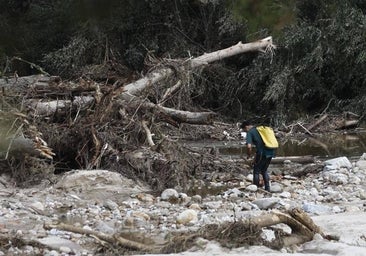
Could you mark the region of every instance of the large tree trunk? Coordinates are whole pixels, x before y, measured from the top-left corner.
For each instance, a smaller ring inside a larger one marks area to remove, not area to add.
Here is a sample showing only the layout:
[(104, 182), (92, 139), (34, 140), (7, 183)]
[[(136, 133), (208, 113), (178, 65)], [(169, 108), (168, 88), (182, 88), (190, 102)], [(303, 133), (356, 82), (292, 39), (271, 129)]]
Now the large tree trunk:
[[(210, 53), (205, 53), (204, 55), (191, 59), (190, 64), (191, 68), (195, 68), (212, 62), (217, 61), (239, 54), (247, 52), (256, 51), (260, 51), (264, 52), (266, 49), (270, 49), (275, 48), (272, 41), (272, 37), (268, 37), (258, 41), (245, 44), (241, 42), (235, 45), (225, 49), (220, 50)], [(142, 91), (147, 87), (157, 83), (174, 72), (172, 68), (164, 68), (157, 71), (151, 73), (145, 77), (138, 80), (134, 82), (124, 86), (126, 93), (135, 95)]]

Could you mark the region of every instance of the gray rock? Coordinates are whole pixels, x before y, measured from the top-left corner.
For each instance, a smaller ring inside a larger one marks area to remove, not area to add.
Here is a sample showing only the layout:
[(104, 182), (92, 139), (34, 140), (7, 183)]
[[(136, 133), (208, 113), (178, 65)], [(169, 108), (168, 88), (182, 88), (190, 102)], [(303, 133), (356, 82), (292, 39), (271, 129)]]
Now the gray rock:
[(283, 190), (282, 186), (278, 183), (273, 183), (272, 182), (271, 187), (270, 189), (272, 193), (281, 193)]
[(194, 202), (201, 203), (202, 201), (202, 196), (200, 195), (196, 195), (192, 196), (191, 200)]
[(258, 199), (254, 201), (253, 200), (253, 204), (257, 205), (259, 209), (264, 210), (266, 210), (274, 207), (280, 200), (279, 198), (260, 198), (262, 199)]
[(179, 194), (175, 189), (169, 188), (167, 189), (166, 189), (162, 192), (161, 196), (161, 200), (167, 201), (174, 200), (178, 200), (179, 196)]
[(150, 190), (148, 188), (136, 184), (136, 182), (123, 176), (119, 173), (105, 170), (73, 170), (73, 171), (66, 173), (62, 178), (55, 186), (56, 189), (59, 189), (81, 193), (85, 199), (90, 199), (103, 201), (107, 199), (123, 201), (130, 197), (131, 193), (132, 194)]
[(340, 173), (330, 173), (328, 179), (329, 177), (329, 181), (333, 182), (331, 183), (340, 184), (347, 184), (348, 182), (348, 176), (344, 174)]
[(365, 170), (366, 168), (366, 160), (360, 160), (356, 162), (355, 166), (363, 170)]
[(230, 189), (224, 192), (224, 195), (223, 193), (222, 198), (226, 199), (229, 198), (238, 198), (243, 196), (243, 192), (236, 188), (232, 188), (234, 189)]
[(286, 191), (284, 192), (282, 192), (279, 196), (283, 198), (291, 198), (291, 193)]
[(178, 224), (187, 225), (189, 223), (196, 223), (198, 220), (198, 216), (197, 211), (196, 211), (192, 209), (188, 209), (182, 212), (177, 216), (176, 221)]
[(60, 248), (65, 247), (66, 247), (75, 252), (76, 253), (78, 253), (82, 251), (83, 249), (80, 245), (69, 240), (65, 239), (55, 236), (50, 236), (40, 239), (37, 241), (47, 246), (56, 250), (60, 250)]
[(315, 204), (305, 203), (302, 207), (304, 211), (309, 213), (312, 214), (320, 215), (323, 214), (328, 214), (332, 213), (332, 208), (329, 207), (324, 205), (319, 205)]
[(256, 185), (252, 184), (248, 186), (245, 188), (246, 190), (251, 192), (255, 192), (259, 189), (258, 188)]
[(334, 170), (342, 168), (352, 169), (352, 164), (347, 157), (340, 157), (332, 159), (331, 159), (324, 162), (325, 167), (324, 168), (323, 170), (326, 171)]
[(104, 201), (103, 206), (110, 210), (113, 210), (118, 209), (118, 204), (115, 202), (109, 199), (105, 200), (107, 201)]

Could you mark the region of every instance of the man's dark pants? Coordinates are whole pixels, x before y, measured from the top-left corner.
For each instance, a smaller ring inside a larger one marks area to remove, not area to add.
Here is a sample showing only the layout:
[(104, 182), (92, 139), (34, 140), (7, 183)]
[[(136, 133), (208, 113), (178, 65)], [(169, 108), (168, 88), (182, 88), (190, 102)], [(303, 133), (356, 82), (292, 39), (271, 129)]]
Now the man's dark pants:
[(254, 164), (253, 170), (254, 168), (253, 175), (253, 183), (259, 187), (260, 187), (260, 173), (262, 176), (264, 181), (265, 189), (266, 191), (270, 191), (270, 178), (267, 170), (272, 158), (273, 157), (268, 157), (264, 156), (261, 154), (256, 154)]

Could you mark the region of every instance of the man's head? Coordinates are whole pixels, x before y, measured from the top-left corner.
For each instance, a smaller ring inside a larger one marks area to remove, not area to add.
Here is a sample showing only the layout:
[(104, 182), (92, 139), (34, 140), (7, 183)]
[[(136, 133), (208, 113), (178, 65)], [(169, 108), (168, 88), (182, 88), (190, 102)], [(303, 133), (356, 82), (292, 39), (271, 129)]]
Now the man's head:
[(250, 123), (248, 120), (244, 120), (246, 121), (243, 121), (240, 127), (242, 129), (246, 132), (252, 127), (251, 121)]

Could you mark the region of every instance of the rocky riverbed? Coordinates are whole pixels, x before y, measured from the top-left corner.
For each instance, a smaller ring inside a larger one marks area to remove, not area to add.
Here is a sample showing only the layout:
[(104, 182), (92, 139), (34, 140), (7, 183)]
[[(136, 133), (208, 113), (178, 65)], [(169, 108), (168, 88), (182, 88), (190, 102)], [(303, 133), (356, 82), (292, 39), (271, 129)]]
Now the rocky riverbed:
[[(344, 214), (365, 214), (366, 196), (366, 153), (353, 162), (345, 157), (335, 158), (324, 162), (320, 171), (311, 173), (299, 178), (292, 176), (290, 172), (302, 167), (288, 161), (280, 165), (270, 165), (270, 171), (280, 178), (271, 181), (272, 193), (269, 194), (251, 184), (252, 175), (239, 177), (235, 182), (211, 182), (206, 189), (217, 192), (209, 194), (193, 194), (174, 188), (167, 189), (158, 194), (152, 193), (148, 187), (126, 178), (117, 173), (104, 170), (75, 170), (55, 177), (55, 179), (30, 188), (22, 189), (15, 186), (10, 178), (4, 175), (0, 179), (0, 195), (1, 199), (0, 210), (0, 255), (105, 255), (106, 251), (113, 256), (113, 247), (95, 236), (53, 228), (52, 225), (62, 224), (107, 235), (119, 234), (129, 240), (137, 241), (142, 244), (156, 245), (163, 244), (170, 232), (178, 231), (184, 233), (197, 230), (205, 225), (251, 218), (273, 210), (285, 211), (295, 207), (301, 208), (312, 217), (320, 216), (334, 216)], [(366, 230), (359, 230), (353, 234), (355, 238), (351, 241), (346, 241), (342, 236), (342, 230), (331, 230), (340, 240), (366, 253)], [(308, 245), (281, 249), (281, 253), (294, 252), (306, 254), (311, 251)], [(210, 241), (198, 241), (190, 252), (207, 250), (210, 245)], [(262, 237), (268, 241), (274, 238), (274, 231), (270, 229), (263, 229)], [(283, 231), (289, 233), (289, 227), (282, 227)]]

